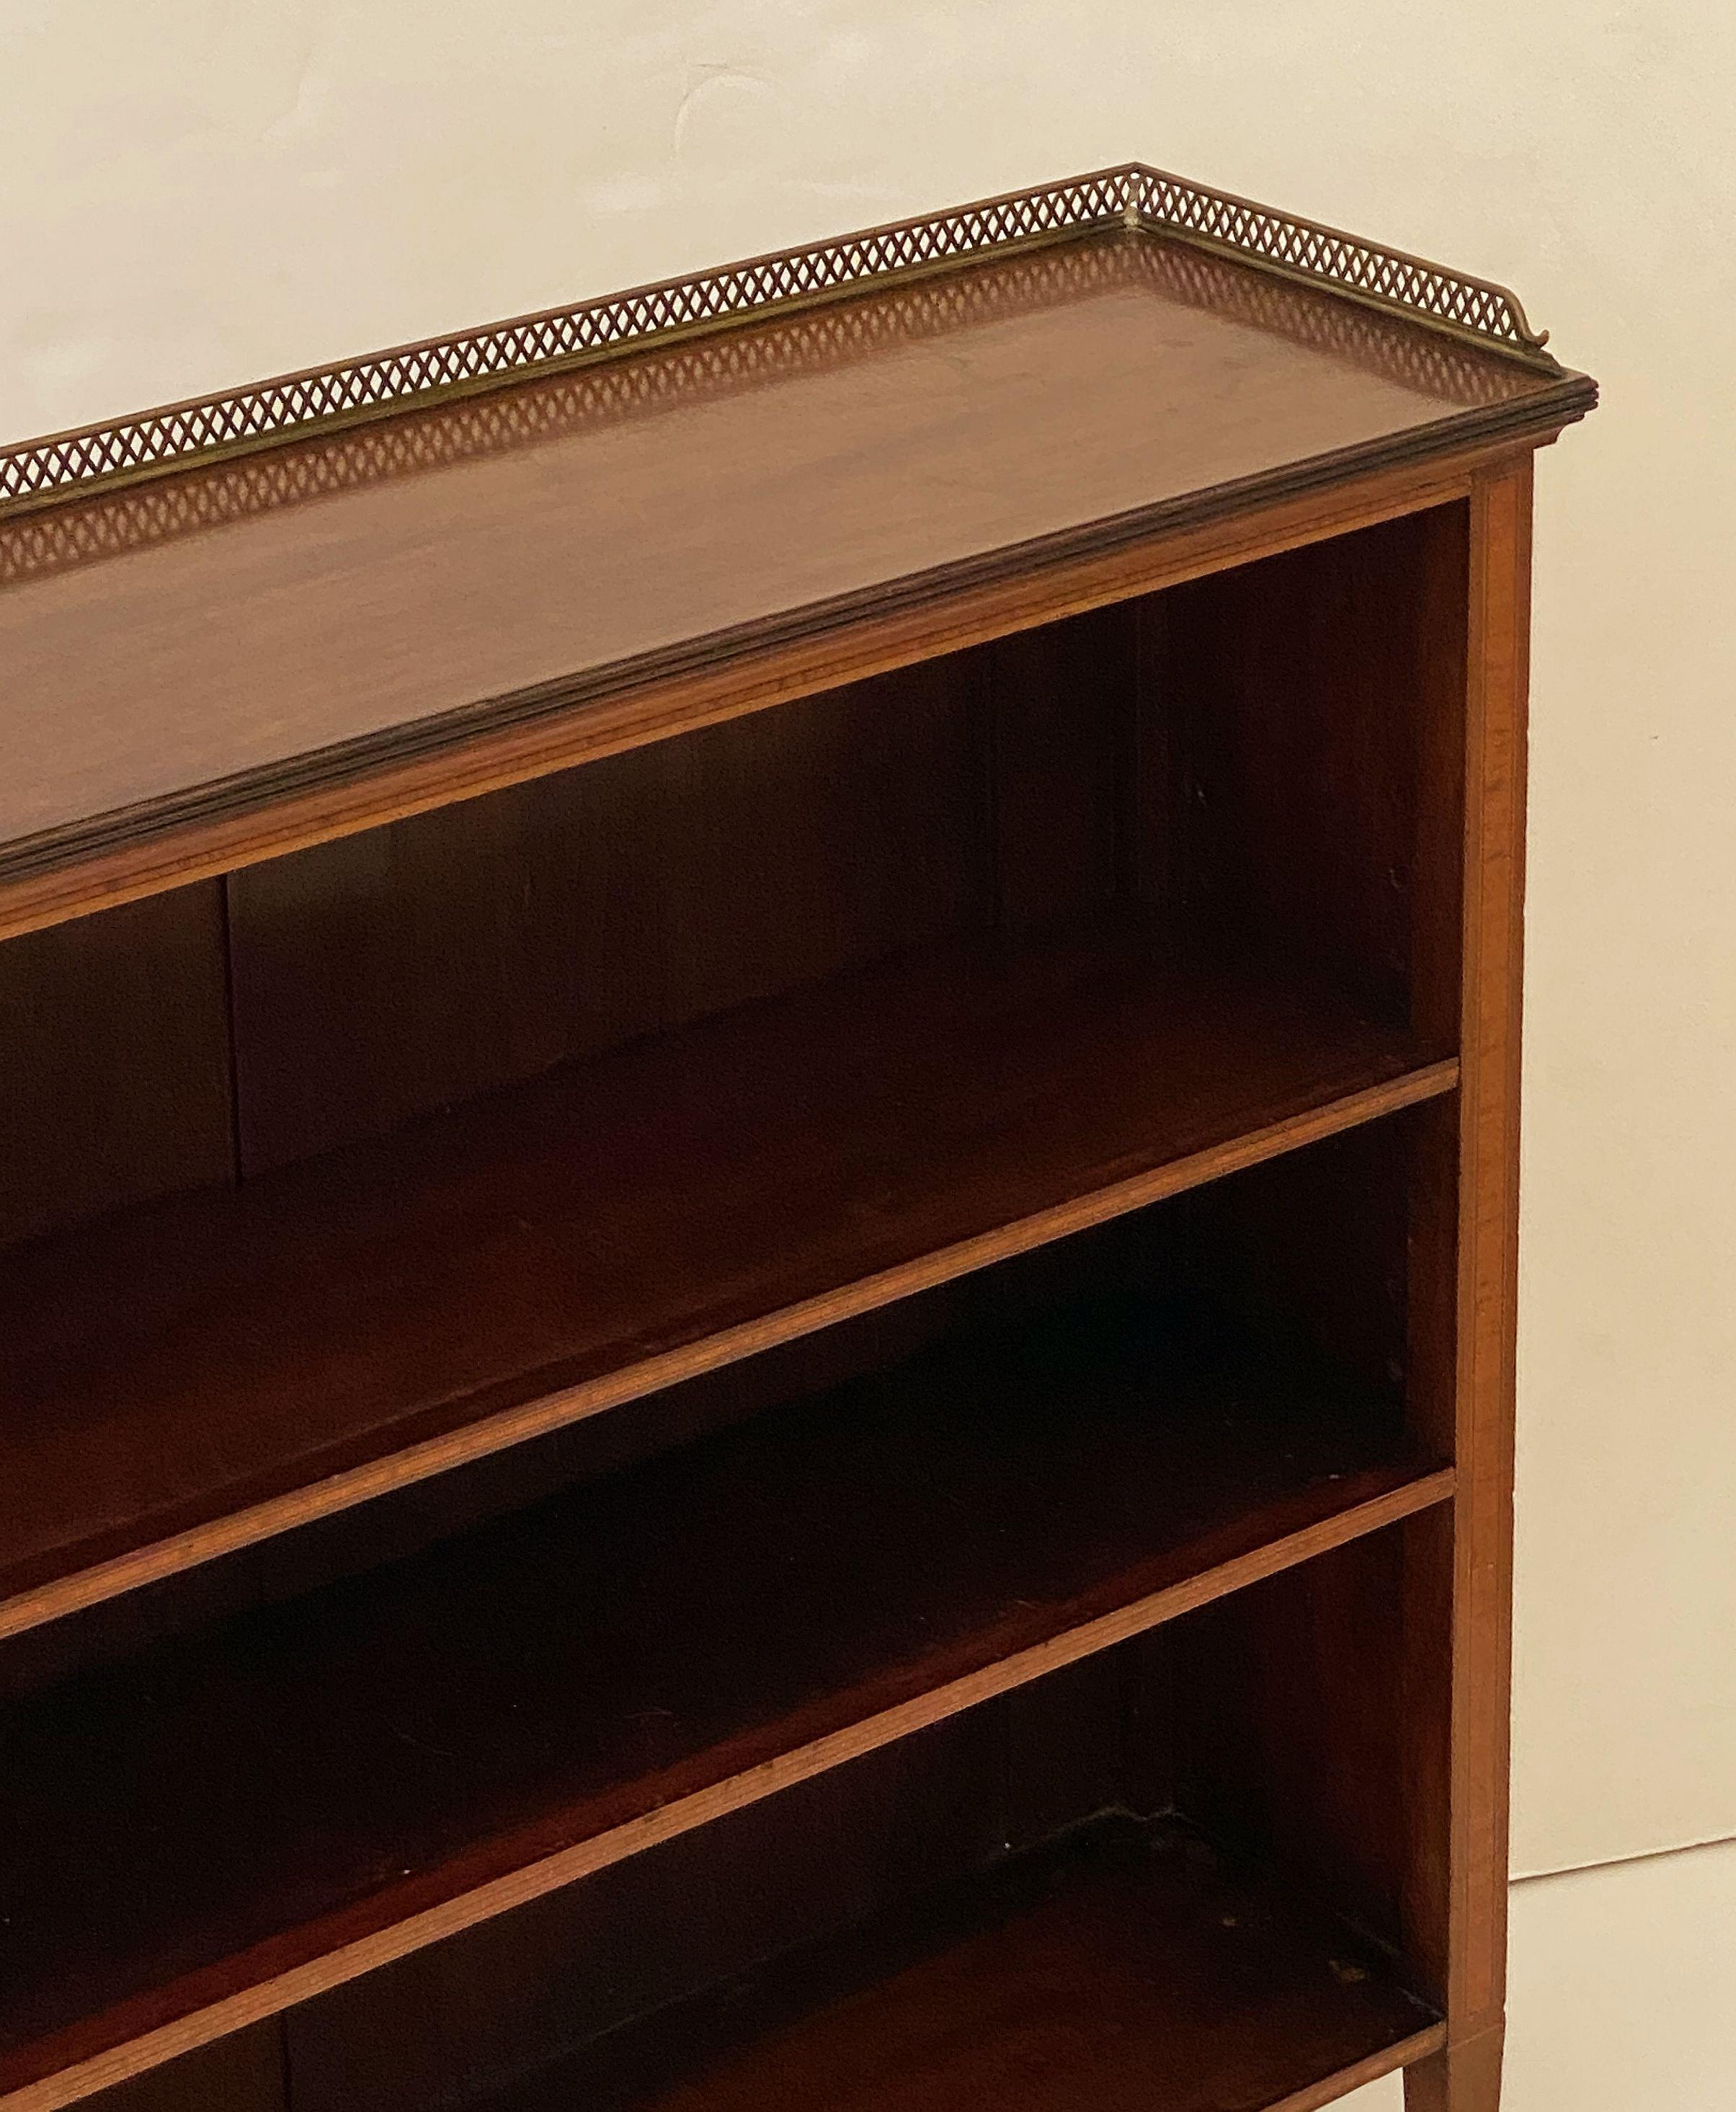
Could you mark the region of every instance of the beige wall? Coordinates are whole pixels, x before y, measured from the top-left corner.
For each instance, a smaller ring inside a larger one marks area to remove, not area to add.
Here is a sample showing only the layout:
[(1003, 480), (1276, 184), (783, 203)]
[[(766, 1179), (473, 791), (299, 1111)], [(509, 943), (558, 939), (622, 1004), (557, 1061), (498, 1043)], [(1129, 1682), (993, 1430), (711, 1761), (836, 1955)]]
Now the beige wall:
[(1522, 9), (1505, 0), (993, 1), (791, 0), (4, 0), (0, 28), (0, 438), (13, 438), (1135, 155), (1511, 280), (1566, 355), (1605, 380), (1606, 407), (1542, 465), (1524, 1295), (1516, 1868), (1537, 1872), (1736, 1831), (1736, 712), (1730, 346), (1736, 335), (1736, 31), (1717, 0)]
[[(1728, 2112), (1734, 2101), (1732, 2019), (1736, 2017), (1736, 1843), (1522, 1882), (1513, 1889), (1504, 2112)], [(1402, 2085), (1396, 2076), (1338, 2101), (1334, 2112), (1403, 2112)]]

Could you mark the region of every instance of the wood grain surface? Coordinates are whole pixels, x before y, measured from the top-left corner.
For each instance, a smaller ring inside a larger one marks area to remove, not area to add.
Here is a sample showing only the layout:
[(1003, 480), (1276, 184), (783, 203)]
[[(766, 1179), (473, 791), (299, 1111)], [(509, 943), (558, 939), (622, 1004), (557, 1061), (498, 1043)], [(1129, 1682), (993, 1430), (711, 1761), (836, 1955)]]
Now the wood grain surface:
[(914, 1910), (793, 1955), (716, 1992), (605, 2039), (548, 2073), (488, 2101), (485, 2112), (548, 2112), (578, 2102), (598, 2112), (757, 2112), (798, 2105), (820, 2112), (971, 2112), (987, 2105), (1022, 2112), (1219, 2112), (1227, 2105), (1301, 2112), (1426, 2051), (1440, 2037), (1432, 2014), (1390, 1978), (1390, 1967), (1371, 1946), (1246, 1878), (1184, 1826), (1108, 1820), (998, 1869), (938, 1891)]
[[(952, 656), (258, 866), (228, 879), (239, 1127), (244, 1176), (351, 1143), (580, 1056), (993, 923), (997, 867), (989, 835), (994, 701), (977, 655)], [(1052, 795), (1046, 811), (1055, 823), (1066, 808)]]
[[(656, 387), (656, 351), (630, 362), (640, 392), (629, 406), (540, 421), (528, 401), (545, 382), (515, 391), (534, 443), (452, 461), (87, 565), (27, 575), (0, 592), (9, 769), (0, 784), (0, 839), (13, 869), (99, 851), (121, 834), (275, 798), (520, 717), (571, 708), (607, 686), (675, 676), (698, 649), (710, 662), (829, 626), (919, 581), (929, 596), (1052, 558), (1212, 503), (1221, 511), (1500, 436), (1544, 436), (1589, 407), (1592, 389), (1485, 356), (1486, 382), (1467, 405), (1426, 335), (1395, 319), (1347, 357), (1332, 342), (1343, 303), (1299, 291), (1275, 322), (1162, 269), (1170, 244), (1097, 236), (1053, 253), (1073, 266), (1034, 279), (1019, 259), (970, 267), (952, 328), (901, 333), (897, 312), (917, 296), (895, 288), (857, 301), (858, 356), (807, 363), (769, 322), (728, 334), (728, 372), (713, 391), (674, 397)], [(285, 452), (284, 471), (321, 489), (307, 444)], [(1320, 329), (1297, 322), (1294, 302), (1318, 303)]]
[(0, 1505), (11, 1627), (30, 1624), (979, 1266), (1453, 1087), (1455, 1064), (1327, 988), (1272, 972), (1204, 970), (1097, 930), (1010, 953), (991, 943), (927, 950), (630, 1046), (401, 1133), (234, 1190), (196, 1196), (20, 1250), (0, 1266), (0, 1340), (8, 1393)]
[(1506, 1963), (1520, 1049), (1533, 467), (1528, 457), (1479, 481), (1472, 499), (1462, 1045), (1466, 1066), (1457, 1131), (1441, 1125), (1437, 1190), (1456, 1201), (1452, 1388), (1435, 1390), (1436, 1440), (1451, 1420), (1461, 1479), (1449, 1549), (1438, 1525), (1418, 1535), (1432, 1559), (1418, 1586), (1434, 1617), (1420, 1618), (1415, 1650), (1420, 1723), (1425, 1696), (1431, 1696), (1438, 1788), (1430, 1888), (1449, 2029), (1449, 2049), (1406, 2079), (1412, 2112), (1496, 2112), (1500, 2098)]
[(129, 1205), (233, 1180), (236, 1172), (221, 887), (209, 881), (0, 945), (0, 1249)]
[[(468, 2045), (492, 2112), (768, 2112), (768, 2108), (1302, 2112), (1400, 2066), (1411, 2112), (1498, 2112), (1503, 2023), (1525, 705), (1533, 463), (1596, 390), (1201, 250), (1130, 231), (1072, 239), (777, 317), (0, 523), (0, 2112), (420, 2112)], [(583, 1985), (566, 1943), (618, 1946), (621, 1972)], [(1220, 1841), (1125, 1818), (1182, 1806)], [(536, 2014), (539, 1973), (589, 2022)]]
[(1452, 1478), (1409, 1444), (1385, 1408), (1286, 1333), (1251, 1340), (1245, 1322), (1136, 1300), (1087, 1304), (939, 1346), (905, 1367), (613, 1477), (411, 1562), (147, 1652), (133, 1663), (14, 1703), (0, 1724), (21, 1827), (6, 1862), (0, 2082), (20, 2107), (66, 2101), (51, 2079), (109, 2055), (116, 2075), (239, 2023), (1111, 1643), (1288, 1564), (1443, 1500)]

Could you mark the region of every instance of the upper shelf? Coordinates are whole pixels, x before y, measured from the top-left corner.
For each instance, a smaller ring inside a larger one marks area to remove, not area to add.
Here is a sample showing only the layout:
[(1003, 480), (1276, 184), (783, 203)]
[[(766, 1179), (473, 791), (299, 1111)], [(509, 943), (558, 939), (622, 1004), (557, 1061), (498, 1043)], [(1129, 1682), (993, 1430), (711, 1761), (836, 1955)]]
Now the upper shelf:
[(1293, 976), (1165, 963), (1137, 938), (1076, 934), (1018, 953), (960, 944), (912, 954), (621, 1049), (379, 1139), (226, 1190), (196, 1192), (16, 1251), (0, 1273), (0, 1636), (54, 1618), (603, 1409), (1453, 1088), (1457, 1067), (1434, 1045)]
[[(1, 454), (0, 606), (7, 769), (0, 778), (0, 885), (11, 885), (442, 756), (663, 685), (665, 703), (613, 744), (671, 730), (668, 685), (698, 667), (846, 633), (854, 624), (1380, 467), (1550, 435), (1596, 400), (1593, 385), (1556, 366), (1502, 290), (1134, 168), (535, 319)], [(155, 878), (111, 882), (110, 897), (187, 876), (188, 861), (160, 860)], [(837, 654), (784, 683), (815, 688), (856, 671)], [(242, 835), (201, 871), (283, 848)], [(472, 790), (461, 764), (425, 805)], [(405, 795), (318, 833), (403, 812)]]

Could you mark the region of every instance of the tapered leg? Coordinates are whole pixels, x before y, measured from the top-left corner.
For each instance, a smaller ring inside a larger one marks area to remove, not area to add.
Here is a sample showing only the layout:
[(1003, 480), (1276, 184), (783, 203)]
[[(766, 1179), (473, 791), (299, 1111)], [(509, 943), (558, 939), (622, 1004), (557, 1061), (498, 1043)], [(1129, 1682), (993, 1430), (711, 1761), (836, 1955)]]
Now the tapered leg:
[(1425, 2061), (1405, 2070), (1405, 2112), (1499, 2112), (1504, 2028), (1498, 2024), (1470, 2039), (1450, 2046)]

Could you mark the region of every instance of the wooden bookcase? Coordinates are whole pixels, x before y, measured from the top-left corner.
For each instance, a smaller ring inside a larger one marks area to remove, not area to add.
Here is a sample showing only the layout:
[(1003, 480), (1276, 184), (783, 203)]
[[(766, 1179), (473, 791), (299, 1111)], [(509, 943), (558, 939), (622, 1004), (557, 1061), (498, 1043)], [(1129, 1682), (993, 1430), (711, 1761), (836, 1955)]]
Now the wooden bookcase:
[(1499, 289), (1134, 167), (0, 455), (0, 2107), (6, 2112), (1301, 2112), (1402, 2066), (1413, 2112), (1494, 2112), (1502, 2032), (1518, 1005), (1531, 453), (1593, 403)]

